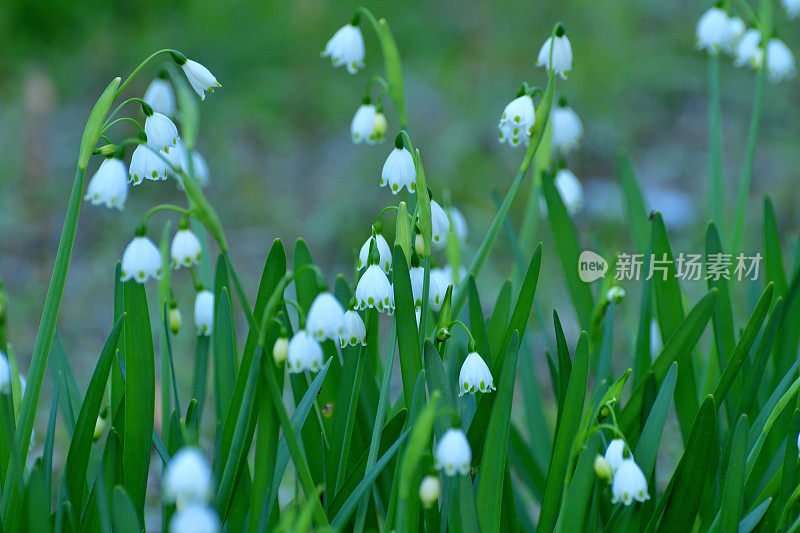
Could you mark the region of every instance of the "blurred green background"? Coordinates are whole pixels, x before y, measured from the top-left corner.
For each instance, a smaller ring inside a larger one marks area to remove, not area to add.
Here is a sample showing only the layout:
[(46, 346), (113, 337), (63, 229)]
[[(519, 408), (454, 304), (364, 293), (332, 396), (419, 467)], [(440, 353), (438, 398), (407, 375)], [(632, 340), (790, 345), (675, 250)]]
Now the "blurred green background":
[[(352, 279), (352, 260), (380, 209), (396, 199), (377, 183), (397, 125), (396, 115), (388, 102), (389, 141), (374, 147), (352, 145), (348, 128), (369, 76), (383, 70), (378, 42), (366, 26), (367, 67), (353, 77), (319, 56), (329, 36), (350, 19), (357, 2), (307, 1), (284, 2), (4, 0), (0, 5), (0, 273), (9, 296), (8, 335), (23, 369), (27, 368), (73, 175), (81, 132), (94, 100), (112, 77), (129, 73), (146, 55), (162, 47), (176, 48), (210, 68), (224, 86), (203, 102), (199, 148), (212, 170), (207, 196), (218, 209), (245, 285), (253, 294), (269, 243), (279, 236), (290, 250), (301, 235), (332, 282), (337, 271)], [(663, 211), (677, 251), (701, 253), (706, 223), (707, 55), (694, 49), (694, 27), (699, 16), (710, 4), (691, 2), (542, 1), (368, 2), (367, 7), (390, 23), (403, 59), (410, 133), (422, 153), (429, 183), (437, 196), (446, 188), (471, 225), (466, 255), (475, 250), (495, 211), (492, 190), (504, 195), (524, 153), (497, 142), (497, 120), (523, 81), (544, 86), (544, 71), (534, 66), (537, 51), (557, 20), (563, 21), (574, 50), (574, 72), (558, 87), (584, 121), (585, 135), (581, 145), (566, 161), (584, 185), (587, 205), (575, 216), (585, 247), (604, 252), (633, 251), (616, 180), (616, 156), (621, 147), (630, 152), (652, 207)], [(132, 190), (124, 213), (83, 205), (59, 326), (80, 384), (84, 385), (111, 324), (113, 269), (144, 210), (158, 202), (182, 200), (173, 183), (149, 183)], [(775, 199), (781, 231), (793, 242), (798, 221), (797, 169), (800, 164), (798, 86), (796, 80), (768, 86), (748, 217), (749, 251), (760, 251), (761, 197), (767, 193)], [(735, 200), (755, 80), (752, 70), (734, 69), (725, 57), (722, 70), (725, 171), (729, 209)], [(538, 301), (546, 316), (556, 306), (572, 340), (578, 331), (545, 222), (539, 236), (546, 244)], [(487, 306), (509, 271), (511, 250), (501, 235), (480, 282)], [(190, 347), (192, 287), (186, 272), (176, 274), (175, 288), (186, 323), (180, 346)], [(776, 29), (792, 50), (800, 50), (800, 31), (776, 8)], [(129, 86), (127, 96), (141, 96), (156, 71), (155, 64)], [(633, 328), (618, 335), (620, 366), (627, 362)], [(512, 210), (512, 222), (518, 228), (527, 195), (527, 182)], [(639, 302), (630, 297), (621, 312), (635, 317)], [(541, 340), (533, 339), (533, 357), (542, 365)], [(165, 215), (150, 224), (151, 235), (159, 236)], [(686, 283), (690, 292), (703, 290), (705, 282)]]

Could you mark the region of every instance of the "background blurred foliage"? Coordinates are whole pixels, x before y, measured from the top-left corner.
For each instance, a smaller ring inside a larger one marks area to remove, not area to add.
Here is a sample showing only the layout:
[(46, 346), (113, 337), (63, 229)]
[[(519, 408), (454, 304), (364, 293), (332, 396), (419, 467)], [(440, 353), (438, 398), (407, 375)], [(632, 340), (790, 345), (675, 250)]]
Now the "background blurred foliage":
[[(358, 3), (333, 1), (45, 1), (1, 0), (0, 13), (0, 272), (10, 296), (9, 338), (26, 370), (50, 271), (83, 124), (94, 99), (113, 76), (127, 74), (147, 53), (170, 46), (208, 65), (224, 86), (204, 102), (199, 148), (211, 166), (210, 200), (218, 208), (247, 289), (252, 293), (270, 241), (281, 236), (289, 248), (302, 235), (331, 280), (337, 271), (352, 277), (352, 260), (379, 209), (394, 199), (376, 184), (392, 139), (377, 147), (352, 146), (348, 127), (369, 76), (382, 70), (379, 48), (371, 29), (366, 31), (367, 68), (352, 77), (318, 56), (329, 36), (348, 20)], [(631, 154), (653, 208), (663, 210), (676, 251), (703, 252), (707, 137), (706, 54), (694, 50), (694, 26), (707, 4), (691, 2), (569, 0), (565, 2), (519, 1), (367, 2), (369, 9), (390, 22), (404, 60), (410, 131), (422, 154), (435, 195), (449, 187), (454, 202), (466, 215), (473, 230), (466, 251), (474, 250), (495, 212), (491, 191), (506, 192), (524, 152), (497, 143), (497, 117), (523, 81), (543, 85), (544, 72), (534, 67), (536, 52), (557, 19), (565, 24), (575, 52), (574, 72), (559, 88), (584, 121), (585, 135), (581, 146), (566, 161), (585, 186), (587, 204), (576, 217), (584, 245), (609, 257), (618, 251), (634, 251), (623, 217), (616, 179), (616, 153), (624, 146)], [(157, 199), (181, 201), (172, 183), (147, 183), (133, 190), (124, 213), (83, 207), (64, 306), (59, 325), (81, 385), (86, 382), (105, 334), (112, 301), (113, 268), (143, 211)], [(769, 87), (756, 162), (752, 207), (748, 220), (754, 240), (747, 250), (760, 251), (761, 195), (773, 196), (782, 231), (798, 224), (796, 170), (800, 164), (797, 80)], [(722, 73), (725, 164), (729, 208), (735, 198), (754, 83), (752, 71), (734, 69), (725, 59)], [(546, 316), (556, 306), (573, 340), (577, 330), (545, 223), (539, 236), (545, 243), (541, 291), (536, 295)], [(482, 283), (487, 300), (508, 274), (511, 252), (501, 237)], [(797, 55), (800, 50), (797, 27), (778, 14), (777, 31)], [(127, 91), (140, 96), (150, 80), (143, 74)], [(527, 194), (521, 193), (511, 214), (517, 227)], [(191, 323), (191, 300), (180, 300), (187, 330)], [(628, 335), (623, 335), (619, 362), (628, 361)], [(632, 293), (624, 314), (635, 317), (638, 304)], [(180, 275), (176, 283), (191, 294), (189, 277)], [(162, 218), (151, 223), (151, 235), (160, 235)], [(391, 133), (398, 124), (386, 100)]]

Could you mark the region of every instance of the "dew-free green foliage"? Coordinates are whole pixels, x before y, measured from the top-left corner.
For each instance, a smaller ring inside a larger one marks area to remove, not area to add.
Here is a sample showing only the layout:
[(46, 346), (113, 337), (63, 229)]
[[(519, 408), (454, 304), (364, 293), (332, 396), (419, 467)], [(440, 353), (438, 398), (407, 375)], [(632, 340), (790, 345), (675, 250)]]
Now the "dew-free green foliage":
[[(374, 30), (386, 74), (371, 79), (394, 109), (385, 111), (414, 159), (417, 193), (402, 193), (373, 223), (391, 244), (393, 314), (353, 307), (363, 272), (339, 274), (333, 285), (304, 240), (297, 239), (289, 254), (280, 239), (257, 251), (265, 261), (254, 299), (247, 290), (255, 280), (242, 279), (219, 217), (200, 186), (193, 162), (173, 171), (184, 183), (187, 208), (162, 203), (142, 217), (142, 228), (153, 224), (154, 214), (174, 210), (189, 218), (202, 241), (202, 257), (185, 288), (181, 270), (163, 274), (156, 293), (135, 280), (123, 281), (122, 266), (110, 267), (115, 284), (102, 288), (115, 300), (105, 345), (98, 347), (87, 389), (78, 386), (56, 324), (61, 308), (88, 164), (101, 156), (100, 139), (119, 155), (142, 138), (115, 141), (110, 114), (133, 78), (156, 57), (176, 60), (163, 68), (176, 89), (181, 132), (189, 154), (194, 147), (202, 108), (182, 76), (178, 51), (162, 50), (149, 57), (124, 81), (114, 78), (90, 113), (78, 153), (77, 170), (32, 356), (26, 391), (22, 394), (17, 357), (0, 325), (0, 346), (12, 375), (0, 391), (0, 531), (141, 531), (152, 524), (180, 533), (173, 519), (186, 510), (186, 501), (170, 501), (153, 478), (164, 477), (178, 451), (196, 447), (207, 459), (215, 481), (203, 504), (227, 531), (604, 531), (797, 531), (800, 527), (797, 438), (800, 431), (800, 366), (798, 362), (800, 267), (797, 257), (786, 259), (771, 199), (765, 198), (760, 252), (765, 260), (763, 275), (751, 283), (708, 276), (698, 297), (679, 277), (678, 251), (660, 212), (649, 214), (631, 156), (619, 156), (619, 173), (631, 249), (654, 254), (664, 273), (624, 283), (629, 298), (608, 298), (611, 279), (587, 284), (578, 275), (577, 260), (586, 243), (553, 178), (559, 165), (548, 124), (553, 100), (564, 84), (552, 70), (538, 72), (543, 93), (535, 93), (536, 121), (515, 177), (496, 200), (497, 212), (472, 250), (448, 235), (445, 252), (434, 250), (432, 199), (449, 208), (450, 196), (423, 167), (424, 147), (413, 147), (399, 46), (386, 21), (359, 7), (362, 31)], [(710, 145), (708, 225), (696, 231), (706, 259), (742, 248), (746, 213), (739, 202), (731, 227), (726, 218), (720, 127), (719, 56), (710, 60), (712, 99)], [(302, 336), (314, 302), (327, 291), (365, 323), (365, 339), (316, 338), (321, 361), (287, 374), (298, 353), (280, 354), (281, 342)], [(179, 334), (193, 339), (194, 353), (179, 355), (170, 312), (176, 292), (190, 289), (213, 292), (211, 335), (195, 330), (188, 313)], [(624, 462), (635, 462), (644, 480), (629, 501), (624, 477), (599, 458), (613, 439), (624, 440)], [(486, 391), (462, 395), (462, 364), (470, 352), (478, 352), (491, 374)], [(497, 266), (508, 279), (494, 287), (481, 276), (502, 231), (516, 262)], [(747, 197), (765, 78), (760, 72), (740, 191)], [(432, 279), (446, 254), (455, 273), (463, 255), (465, 268), (440, 294)], [(47, 419), (42, 456), (29, 458), (29, 444), (36, 412)], [(563, 307), (543, 310), (536, 289), (563, 286)], [(517, 232), (511, 207), (521, 187), (529, 187), (523, 227)], [(54, 392), (47, 414), (39, 401), (48, 365)], [(416, 310), (412, 268), (422, 268), (422, 307)], [(429, 499), (419, 492), (425, 475), (439, 480), (438, 493)], [(169, 221), (160, 240), (161, 265), (169, 265)], [(192, 361), (191, 382), (180, 381), (175, 361)], [(762, 31), (772, 24), (767, 0), (761, 0)], [(561, 268), (557, 280), (543, 274), (545, 260)], [(542, 197), (547, 210), (547, 225), (535, 221)], [(64, 457), (55, 452), (59, 437), (67, 440)], [(459, 445), (441, 445), (455, 430)], [(650, 334), (654, 324), (663, 342), (659, 347)], [(633, 304), (632, 322), (619, 310)], [(458, 454), (455, 472), (446, 472)], [(543, 319), (552, 310), (552, 326)]]

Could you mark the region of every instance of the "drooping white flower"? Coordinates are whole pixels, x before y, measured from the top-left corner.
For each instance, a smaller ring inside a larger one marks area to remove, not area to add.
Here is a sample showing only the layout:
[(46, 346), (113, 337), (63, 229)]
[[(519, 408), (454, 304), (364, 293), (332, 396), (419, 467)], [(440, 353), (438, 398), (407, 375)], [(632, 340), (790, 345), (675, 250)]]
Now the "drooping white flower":
[(10, 388), (11, 380), (11, 374), (10, 365), (5, 353), (0, 349), (0, 392), (6, 391)]
[(563, 27), (556, 30), (556, 37), (549, 37), (540, 49), (537, 60), (537, 66), (543, 66), (549, 71), (551, 63), (551, 44), (552, 46), (552, 66), (554, 73), (565, 80), (572, 67), (573, 56), (570, 41), (563, 32)]
[(788, 79), (794, 76), (796, 71), (794, 56), (786, 45), (779, 38), (771, 38), (767, 44), (766, 57), (766, 64), (768, 77), (772, 83), (777, 83), (785, 79)]
[(457, 271), (454, 271), (452, 264), (448, 264), (440, 269), (447, 283), (454, 286), (454, 287), (460, 284), (467, 274), (467, 269), (463, 265), (459, 265)]
[(606, 293), (606, 298), (607, 302), (619, 303), (625, 298), (626, 292), (621, 286), (615, 285), (609, 289)]
[(428, 475), (423, 478), (419, 488), (419, 497), (425, 508), (429, 508), (439, 499), (441, 492), (441, 486), (438, 477)]
[(127, 246), (123, 254), (121, 261), (121, 281), (127, 281), (133, 279), (140, 283), (144, 283), (150, 278), (160, 279), (162, 272), (162, 263), (160, 251), (150, 239), (144, 236), (136, 236)]
[(419, 266), (415, 267), (412, 266), (409, 270), (409, 274), (412, 291), (412, 297), (414, 301), (414, 305), (418, 308), (422, 306), (422, 302), (424, 286), (424, 268)]
[(139, 145), (132, 154), (129, 171), (129, 181), (136, 185), (141, 184), (145, 178), (156, 181), (159, 180), (165, 180), (167, 176), (167, 163), (162, 159), (162, 155), (166, 156), (164, 152), (159, 153), (149, 146), (145, 145)]
[(457, 472), (465, 476), (469, 473), (471, 466), (472, 453), (469, 443), (462, 429), (452, 428), (446, 431), (442, 436), (437, 445), (435, 453), (435, 468), (438, 470), (443, 470), (446, 476), (454, 476)]
[(569, 215), (572, 215), (579, 211), (583, 204), (583, 190), (581, 184), (575, 176), (570, 170), (563, 168), (558, 171), (554, 179), (554, 183), (566, 208)]
[(500, 133), (499, 138), (500, 143), (507, 142), (512, 146), (516, 147), (522, 143), (527, 145), (531, 136), (535, 122), (535, 110), (532, 98), (528, 94), (523, 94), (510, 102), (505, 108), (498, 125)]
[(202, 247), (200, 241), (190, 229), (184, 228), (177, 231), (171, 243), (170, 252), (173, 268), (178, 268), (181, 266), (190, 267), (199, 263), (200, 258), (202, 251)]
[(87, 193), (84, 199), (95, 205), (103, 204), (109, 208), (123, 209), (127, 199), (128, 193), (127, 177), (128, 173), (124, 162), (120, 159), (113, 158), (109, 159), (105, 159), (93, 176), (87, 188)]
[(176, 105), (175, 94), (170, 82), (165, 79), (159, 78), (155, 78), (151, 83), (144, 94), (143, 99), (154, 111), (170, 117), (175, 113)]
[(617, 472), (616, 471), (622, 463), (624, 459), (625, 442), (621, 439), (614, 439), (609, 444), (605, 453), (604, 458), (608, 463), (611, 466), (612, 472)]
[(321, 342), (326, 339), (339, 340), (345, 332), (345, 311), (337, 299), (329, 292), (322, 292), (316, 296), (309, 309), (306, 324), (306, 331), (314, 337), (317, 341)]
[(435, 200), (431, 199), (430, 203), (431, 213), (432, 235), (432, 244), (435, 249), (441, 249), (446, 243), (447, 239), (447, 235), (453, 234), (453, 229), (449, 218), (444, 210)]
[(205, 91), (214, 92), (215, 87), (221, 87), (221, 85), (210, 71), (206, 67), (199, 63), (192, 60), (186, 60), (182, 67), (185, 74), (191, 86), (203, 101), (205, 97)]
[(183, 508), (176, 511), (171, 518), (169, 524), (169, 529), (170, 533), (218, 533), (220, 530), (220, 524), (219, 519), (214, 509), (206, 504), (200, 503), (192, 503)]
[(466, 219), (459, 209), (451, 205), (446, 211), (455, 235), (459, 242), (466, 242), (468, 235), (468, 227)]
[(362, 142), (372, 145), (382, 140), (382, 138), (375, 129), (375, 119), (378, 114), (376, 106), (368, 103), (364, 103), (357, 110), (351, 123), (351, 135), (353, 144), (359, 144)]
[(360, 278), (356, 287), (355, 296), (359, 310), (370, 308), (375, 308), (390, 315), (394, 313), (394, 298), (393, 289), (383, 269), (377, 265), (368, 265), (366, 270)]
[(712, 7), (703, 14), (699, 20), (696, 29), (697, 49), (705, 49), (710, 53), (715, 54), (729, 47), (733, 38), (732, 29), (728, 15), (725, 11), (717, 7)]
[(194, 318), (197, 335), (209, 336), (213, 333), (214, 316), (215, 312), (214, 307), (214, 294), (208, 290), (201, 290), (196, 296), (194, 311)]
[(752, 68), (760, 68), (763, 61), (763, 51), (760, 47), (761, 33), (758, 29), (749, 29), (744, 34), (737, 44), (734, 61), (735, 65), (740, 67), (746, 65)]
[(437, 312), (440, 310), (445, 298), (448, 287), (451, 285), (449, 277), (442, 269), (432, 269), (430, 273), (429, 300), (429, 304), (432, 309)]
[[(175, 171), (180, 170), (189, 174), (189, 169), (187, 151), (179, 137), (174, 147), (172, 147), (166, 157), (170, 163), (175, 169)], [(208, 166), (205, 160), (197, 150), (192, 150), (192, 169), (196, 180), (201, 187), (208, 185), (209, 181), (209, 171)], [(170, 168), (170, 174), (174, 176), (178, 183), (179, 188), (183, 189), (182, 176), (177, 173), (173, 173)]]
[(279, 366), (283, 364), (287, 359), (289, 342), (287, 338), (281, 335), (275, 342), (273, 346), (273, 359), (276, 365)]
[(364, 67), (365, 47), (362, 33), (359, 27), (353, 24), (347, 24), (338, 30), (327, 43), (325, 49), (320, 56), (325, 57), (330, 57), (334, 67), (338, 67), (344, 65), (349, 73), (353, 74), (357, 73), (358, 69)]
[(650, 499), (648, 492), (647, 480), (639, 467), (631, 457), (623, 460), (615, 472), (611, 487), (612, 495), (612, 503), (622, 502), (626, 506), (631, 504), (635, 500), (640, 502), (644, 502)]
[(730, 17), (728, 21), (728, 28), (730, 39), (724, 51), (730, 54), (734, 54), (737, 46), (747, 29), (746, 25), (742, 19), (738, 17)]
[(382, 168), (380, 187), (388, 186), (393, 194), (397, 194), (405, 186), (410, 193), (416, 192), (416, 170), (411, 152), (401, 146), (394, 148), (387, 158)]
[(800, 0), (782, 0), (783, 7), (786, 11), (787, 17), (790, 19), (794, 19), (800, 12)]
[(344, 315), (345, 327), (340, 339), (340, 345), (343, 349), (347, 345), (355, 346), (359, 344), (366, 346), (366, 330), (364, 322), (359, 313), (354, 310), (347, 310)]
[(150, 116), (146, 117), (144, 128), (148, 144), (157, 151), (162, 150), (168, 154), (171, 148), (176, 145), (178, 137), (178, 130), (174, 123), (165, 115), (154, 111)]
[(476, 352), (471, 352), (466, 357), (461, 367), (459, 375), (459, 396), (466, 394), (474, 394), (478, 391), (485, 393), (495, 390), (492, 375), (487, 365), (480, 355)]
[[(374, 238), (376, 247), (379, 257), (379, 265), (387, 274), (391, 272), (392, 268), (392, 252), (388, 243), (381, 233), (376, 233)], [(357, 269), (361, 270), (368, 266), (369, 262), (369, 254), (373, 237), (370, 237), (362, 246), (359, 252), (359, 256), (358, 260)]]
[(170, 458), (162, 477), (163, 497), (166, 502), (175, 503), (178, 508), (184, 508), (190, 504), (207, 501), (212, 495), (212, 479), (211, 470), (207, 459), (199, 448), (191, 447), (184, 447)]
[(309, 334), (304, 330), (299, 330), (292, 338), (289, 342), (287, 352), (287, 367), (290, 373), (300, 373), (307, 370), (312, 372), (316, 372), (320, 370), (323, 364), (323, 353), (321, 345)]
[(583, 133), (583, 129), (582, 124), (578, 116), (573, 109), (568, 106), (559, 106), (554, 108), (551, 113), (552, 127), (552, 144), (563, 154), (567, 153), (578, 145)]

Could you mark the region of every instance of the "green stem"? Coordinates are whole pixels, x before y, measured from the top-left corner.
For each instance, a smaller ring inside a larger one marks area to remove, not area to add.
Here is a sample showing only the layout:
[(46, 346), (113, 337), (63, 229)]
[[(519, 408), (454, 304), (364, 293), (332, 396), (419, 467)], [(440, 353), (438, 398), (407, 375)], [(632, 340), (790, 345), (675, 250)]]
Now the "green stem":
[(142, 98), (134, 97), (128, 99), (124, 101), (115, 108), (108, 116), (103, 126), (104, 129), (117, 113), (126, 105), (132, 102), (138, 102), (142, 104), (146, 103)]
[(166, 53), (170, 53), (174, 52), (179, 54), (181, 53), (177, 51), (172, 49), (162, 49), (153, 53), (142, 61), (131, 73), (122, 84), (118, 88), (115, 95), (115, 99), (119, 96), (133, 78), (152, 60), (156, 57), (162, 54)]
[[(537, 123), (542, 124), (536, 130), (516, 176), (509, 189), (489, 229), (471, 263), (469, 271), (476, 279), (485, 262), (509, 211), (512, 203), (529, 166), (541, 143), (549, 118), (553, 97), (555, 80), (553, 70), (549, 69), (547, 89), (540, 105), (541, 118), (537, 112)], [(468, 284), (461, 284), (456, 293), (452, 308), (452, 316), (457, 317), (466, 301)]]
[(718, 54), (711, 54), (709, 61), (709, 86), (710, 98), (709, 131), (709, 219), (722, 229), (725, 222), (725, 194), (723, 168), (721, 113), (720, 80), (720, 62)]
[(763, 104), (763, 99), (766, 76), (766, 68), (762, 67), (758, 74), (755, 91), (754, 100), (741, 178), (733, 232), (731, 252), (737, 254), (742, 243), (747, 204), (749, 195), (756, 143), (759, 129)]
[(123, 118), (116, 119), (104, 125), (100, 133), (103, 134), (108, 130), (115, 125), (119, 123), (126, 122), (130, 122), (134, 124), (139, 132), (143, 133), (144, 131), (143, 127), (139, 123), (139, 122), (132, 118), (128, 117), (121, 117)]
[(161, 211), (172, 211), (180, 213), (187, 216), (191, 216), (191, 211), (187, 209), (171, 204), (160, 204), (149, 209), (145, 214), (141, 220), (140, 225), (145, 225), (150, 217), (154, 214)]
[[(33, 351), (27, 385), (19, 418), (16, 434), (16, 445), (20, 454), (21, 463), (25, 465), (47, 361), (50, 352), (64, 289), (76, 231), (85, 177), (85, 169), (77, 168), (56, 256), (55, 262)], [(3, 524), (9, 524), (9, 513), (17, 508), (19, 478), (12, 473), (6, 480), (0, 512)]]

